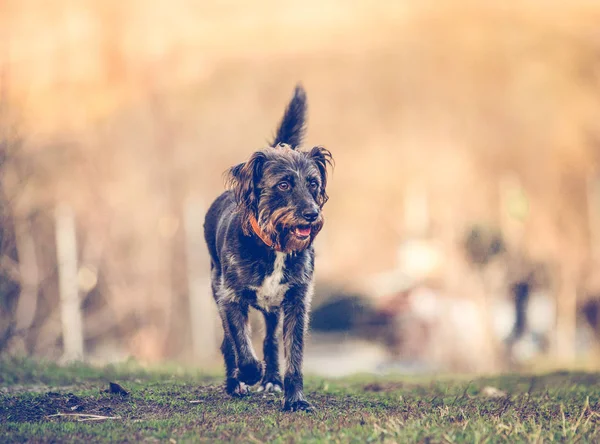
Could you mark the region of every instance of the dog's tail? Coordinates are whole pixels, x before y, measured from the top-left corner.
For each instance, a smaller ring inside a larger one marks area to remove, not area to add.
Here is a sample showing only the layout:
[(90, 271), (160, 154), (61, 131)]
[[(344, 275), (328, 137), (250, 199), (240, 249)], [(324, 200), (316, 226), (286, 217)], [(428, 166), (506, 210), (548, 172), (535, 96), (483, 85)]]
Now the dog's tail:
[(293, 97), (287, 107), (278, 129), (274, 140), (271, 146), (276, 146), (281, 143), (290, 145), (294, 149), (301, 145), (305, 132), (305, 124), (307, 104), (305, 89), (299, 84), (295, 88)]

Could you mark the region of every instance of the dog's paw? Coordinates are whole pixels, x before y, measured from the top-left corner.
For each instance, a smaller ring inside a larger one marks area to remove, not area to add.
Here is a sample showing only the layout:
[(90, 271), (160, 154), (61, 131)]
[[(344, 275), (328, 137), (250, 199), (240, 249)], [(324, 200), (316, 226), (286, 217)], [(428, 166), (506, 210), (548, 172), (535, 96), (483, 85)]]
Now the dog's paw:
[(263, 381), (257, 390), (257, 392), (262, 392), (264, 391), (265, 393), (272, 392), (282, 392), (282, 388), (281, 383), (273, 382), (269, 382)]
[(258, 389), (256, 390), (259, 392), (282, 392), (283, 388), (283, 384), (280, 377), (278, 373), (274, 374), (266, 374), (262, 380)]
[(300, 400), (291, 401), (286, 399), (284, 402), (283, 411), (289, 411), (293, 412), (297, 411), (314, 412), (315, 408), (307, 401), (302, 399)]
[(242, 382), (237, 380), (238, 379), (230, 378), (226, 380), (226, 391), (230, 396), (237, 397), (241, 397), (245, 396), (249, 393), (249, 389), (247, 385)]
[(243, 382), (249, 385), (254, 385), (262, 379), (263, 375), (263, 363), (260, 361), (253, 361), (239, 366), (238, 379)]

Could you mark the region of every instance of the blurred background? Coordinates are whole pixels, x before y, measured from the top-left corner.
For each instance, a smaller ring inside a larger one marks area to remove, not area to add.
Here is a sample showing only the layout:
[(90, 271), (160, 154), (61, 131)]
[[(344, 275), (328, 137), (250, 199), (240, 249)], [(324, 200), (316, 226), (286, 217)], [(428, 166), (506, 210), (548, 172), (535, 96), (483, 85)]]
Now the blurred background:
[[(209, 290), (208, 261), (202, 231), (204, 212), (223, 188), (223, 172), (267, 144), (298, 81), (306, 87), (309, 103), (308, 145), (324, 145), (333, 152), (337, 164), (330, 181), (325, 228), (317, 240), (317, 281), (305, 371), (331, 376), (360, 372), (488, 372), (527, 369), (539, 365), (600, 367), (600, 43), (600, 2), (352, 1), (232, 1), (0, 0), (0, 354), (102, 363), (133, 359), (148, 363), (179, 362), (203, 368), (220, 368), (221, 327)], [(261, 318), (252, 317), (256, 333), (261, 330)]]

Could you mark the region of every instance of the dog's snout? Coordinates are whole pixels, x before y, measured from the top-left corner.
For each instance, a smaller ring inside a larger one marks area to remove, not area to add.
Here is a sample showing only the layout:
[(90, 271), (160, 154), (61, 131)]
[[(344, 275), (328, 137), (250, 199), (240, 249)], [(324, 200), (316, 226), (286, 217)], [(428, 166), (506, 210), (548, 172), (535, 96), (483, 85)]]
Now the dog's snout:
[(318, 210), (314, 208), (309, 208), (311, 209), (307, 209), (302, 212), (302, 215), (305, 220), (309, 222), (313, 222), (318, 218), (319, 214)]

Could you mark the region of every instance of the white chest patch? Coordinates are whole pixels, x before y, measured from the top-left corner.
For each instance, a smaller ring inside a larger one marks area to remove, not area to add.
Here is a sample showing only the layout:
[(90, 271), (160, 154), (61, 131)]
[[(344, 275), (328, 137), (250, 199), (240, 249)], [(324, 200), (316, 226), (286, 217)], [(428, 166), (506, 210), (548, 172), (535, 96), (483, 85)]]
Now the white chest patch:
[(252, 287), (250, 288), (256, 292), (257, 305), (264, 309), (268, 310), (270, 307), (279, 306), (283, 300), (283, 299), (288, 288), (288, 284), (281, 284), (285, 267), (286, 254), (281, 252), (276, 252), (276, 257), (274, 263), (274, 267), (273, 271), (270, 275), (266, 276), (262, 283), (259, 287)]

